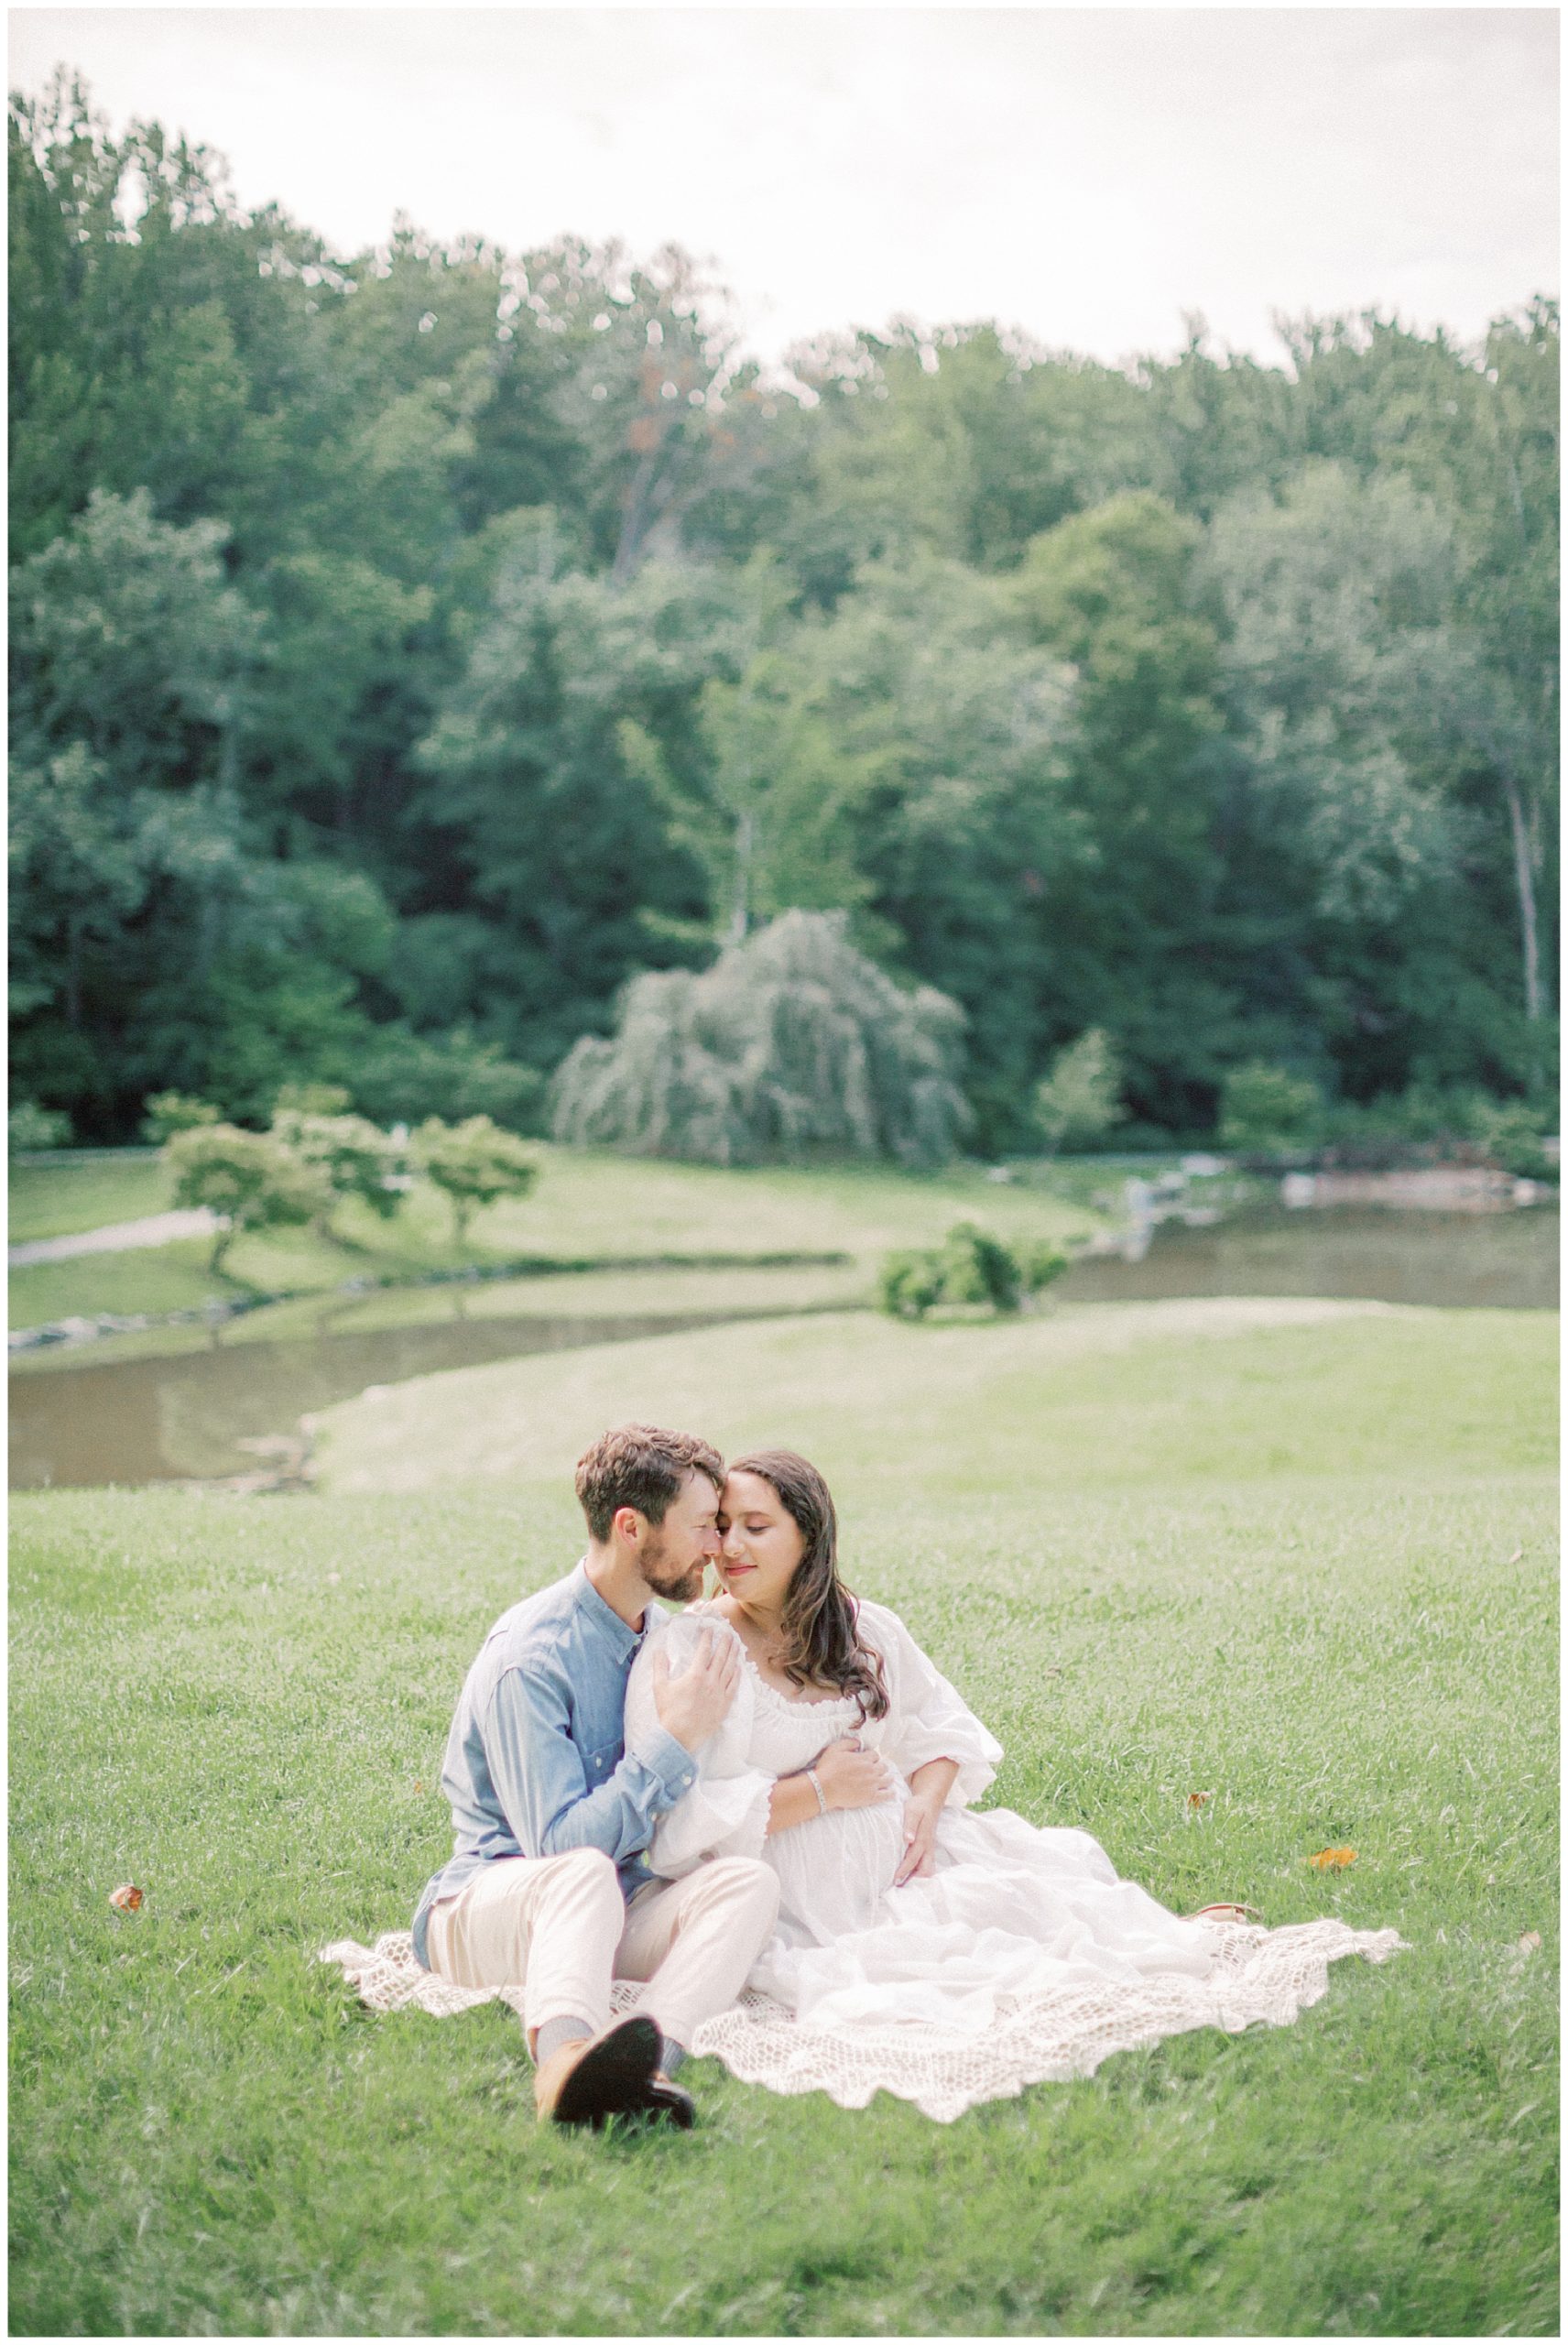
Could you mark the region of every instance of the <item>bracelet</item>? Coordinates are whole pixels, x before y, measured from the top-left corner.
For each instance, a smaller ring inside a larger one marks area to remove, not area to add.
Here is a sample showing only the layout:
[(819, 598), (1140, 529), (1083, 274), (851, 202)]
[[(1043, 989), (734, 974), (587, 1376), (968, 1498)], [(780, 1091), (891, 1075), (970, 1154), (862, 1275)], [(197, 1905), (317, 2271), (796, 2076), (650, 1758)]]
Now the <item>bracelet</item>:
[(811, 1784), (815, 1794), (820, 1814), (826, 1815), (829, 1811), (824, 1794), (814, 1766), (810, 1766), (803, 1771), (806, 1779)]

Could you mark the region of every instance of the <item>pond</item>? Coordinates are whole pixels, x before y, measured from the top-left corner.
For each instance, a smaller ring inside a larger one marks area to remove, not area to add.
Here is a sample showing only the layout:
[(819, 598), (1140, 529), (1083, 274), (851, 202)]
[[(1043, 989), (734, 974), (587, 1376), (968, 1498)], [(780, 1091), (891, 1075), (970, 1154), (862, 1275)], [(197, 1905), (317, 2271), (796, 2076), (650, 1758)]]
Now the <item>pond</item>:
[(322, 1331), (297, 1340), (223, 1343), (220, 1327), (206, 1350), (97, 1366), (91, 1360), (11, 1374), (9, 1394), (10, 1488), (91, 1487), (266, 1475), (268, 1456), (287, 1472), (301, 1416), (380, 1384), (495, 1359), (684, 1331), (757, 1313), (645, 1314), (614, 1321), (601, 1316), (467, 1317), (350, 1334)]
[(1349, 1206), (1323, 1209), (1252, 1208), (1204, 1227), (1167, 1220), (1154, 1227), (1147, 1254), (1134, 1260), (1108, 1253), (1082, 1260), (1056, 1289), (1064, 1300), (1090, 1302), (1216, 1296), (1309, 1295), (1453, 1308), (1558, 1308), (1559, 1300), (1559, 1216), (1555, 1205), (1520, 1211), (1448, 1213)]
[[(495, 1359), (704, 1327), (778, 1310), (721, 1310), (629, 1316), (472, 1316), (456, 1304), (451, 1319), (344, 1333), (325, 1328), (294, 1340), (223, 1343), (219, 1330), (205, 1351), (104, 1364), (54, 1358), (48, 1367), (11, 1375), (11, 1488), (86, 1487), (254, 1477), (256, 1484), (286, 1484), (302, 1452), (299, 1417), (372, 1386)], [(1553, 1208), (1482, 1216), (1362, 1210), (1250, 1212), (1208, 1227), (1160, 1223), (1141, 1260), (1103, 1256), (1077, 1263), (1056, 1292), (1068, 1303), (1207, 1296), (1305, 1294), (1454, 1307), (1552, 1308), (1557, 1306), (1558, 1215)]]

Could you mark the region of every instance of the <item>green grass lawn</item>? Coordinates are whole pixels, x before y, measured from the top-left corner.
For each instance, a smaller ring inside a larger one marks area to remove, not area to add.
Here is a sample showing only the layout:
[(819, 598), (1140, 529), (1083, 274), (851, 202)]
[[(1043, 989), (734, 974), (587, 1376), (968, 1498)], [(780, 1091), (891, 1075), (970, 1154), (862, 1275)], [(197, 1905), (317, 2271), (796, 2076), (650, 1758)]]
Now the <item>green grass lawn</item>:
[(136, 1157), (84, 1151), (77, 1160), (59, 1159), (48, 1163), (11, 1164), (8, 1181), (8, 1237), (11, 1244), (65, 1235), (141, 1217), (170, 1209), (169, 1183), (156, 1150), (147, 1150)]
[[(752, 1327), (428, 1380), (406, 1422), (431, 1488), (368, 1494), (347, 1485), (397, 1451), (374, 1402), (330, 1412), (325, 1495), (251, 1502), (173, 1492), (42, 1493), (15, 1502), (12, 1574), (12, 2333), (1468, 2335), (1556, 2332), (1552, 1319), (1532, 1314), (1320, 1312), (1275, 1305), (1125, 1306), (1008, 1327), (899, 1328), (850, 1316)], [(1175, 1907), (1240, 1896), (1277, 1925), (1326, 1912), (1402, 1933), (1410, 1948), (1383, 1969), (1337, 1964), (1327, 1998), (1290, 2029), (1188, 2035), (940, 2127), (885, 2098), (862, 2113), (770, 2096), (692, 2063), (703, 2123), (691, 2137), (579, 2139), (536, 2129), (517, 2027), (498, 2006), (444, 2021), (365, 2013), (313, 1949), (400, 1925), (449, 1837), (434, 1783), (456, 1685), (495, 1613), (580, 1552), (564, 1459), (586, 1411), (602, 1425), (636, 1396), (728, 1442), (758, 1429), (808, 1444), (835, 1484), (851, 1584), (898, 1607), (1007, 1746), (996, 1802), (1094, 1830), (1121, 1869)], [(446, 1481), (430, 1465), (475, 1412), (515, 1411), (517, 1439), (488, 1479), (465, 1452)], [(105, 1896), (128, 1878), (148, 1892), (143, 1914), (120, 1921)], [(1348, 1842), (1357, 1864), (1324, 1879), (1305, 1860)]]
[(317, 1460), (324, 1486), (340, 1494), (469, 1486), (481, 1478), (570, 1481), (572, 1462), (605, 1423), (650, 1416), (703, 1429), (730, 1454), (766, 1440), (787, 1441), (836, 1473), (896, 1495), (916, 1459), (922, 1489), (985, 1509), (1014, 1506), (1027, 1490), (1156, 1486), (1221, 1475), (1237, 1481), (1306, 1471), (1356, 1476), (1432, 1467), (1485, 1474), (1550, 1466), (1552, 1435), (1541, 1411), (1553, 1375), (1556, 1314), (1410, 1310), (1372, 1303), (1255, 1298), (1062, 1306), (1036, 1319), (915, 1326), (870, 1314), (724, 1327), (559, 1356), (503, 1361), (387, 1386), (320, 1413)]
[[(1095, 1213), (1047, 1192), (993, 1183), (972, 1168), (929, 1178), (855, 1168), (730, 1172), (564, 1151), (539, 1142), (539, 1181), (528, 1198), (497, 1204), (474, 1216), (465, 1248), (455, 1246), (449, 1205), (428, 1183), (416, 1186), (389, 1223), (350, 1203), (337, 1217), (347, 1244), (333, 1244), (300, 1228), (253, 1233), (235, 1241), (218, 1279), (207, 1271), (208, 1240), (22, 1267), (10, 1274), (10, 1325), (28, 1327), (75, 1315), (170, 1312), (245, 1293), (319, 1294), (354, 1278), (395, 1279), (528, 1256), (577, 1261), (627, 1257), (844, 1253), (864, 1281), (877, 1256), (893, 1247), (935, 1242), (957, 1218), (980, 1218), (999, 1233), (1056, 1239), (1099, 1226)], [(11, 1238), (49, 1235), (167, 1208), (168, 1197), (147, 1185), (158, 1168), (150, 1162), (19, 1169), (25, 1187), (13, 1200)], [(66, 1219), (76, 1208), (62, 1197), (51, 1229), (46, 1185), (53, 1180), (74, 1198), (74, 1183), (86, 1184), (99, 1203), (90, 1216)]]
[(195, 1238), (160, 1247), (74, 1257), (57, 1262), (31, 1263), (10, 1269), (8, 1275), (8, 1326), (37, 1327), (65, 1319), (107, 1313), (116, 1315), (156, 1314), (199, 1308), (212, 1299), (232, 1300), (248, 1291), (245, 1282), (213, 1279), (206, 1269), (209, 1241)]

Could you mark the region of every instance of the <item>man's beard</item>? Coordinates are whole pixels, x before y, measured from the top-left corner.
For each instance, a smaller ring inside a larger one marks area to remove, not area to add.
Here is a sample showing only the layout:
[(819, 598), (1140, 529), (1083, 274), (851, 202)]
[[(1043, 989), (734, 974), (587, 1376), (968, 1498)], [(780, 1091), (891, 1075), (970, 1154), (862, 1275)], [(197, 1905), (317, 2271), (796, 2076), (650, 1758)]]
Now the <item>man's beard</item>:
[(665, 1542), (654, 1534), (640, 1563), (641, 1575), (645, 1582), (658, 1596), (683, 1603), (694, 1600), (702, 1595), (704, 1565), (701, 1560), (678, 1573), (667, 1558)]

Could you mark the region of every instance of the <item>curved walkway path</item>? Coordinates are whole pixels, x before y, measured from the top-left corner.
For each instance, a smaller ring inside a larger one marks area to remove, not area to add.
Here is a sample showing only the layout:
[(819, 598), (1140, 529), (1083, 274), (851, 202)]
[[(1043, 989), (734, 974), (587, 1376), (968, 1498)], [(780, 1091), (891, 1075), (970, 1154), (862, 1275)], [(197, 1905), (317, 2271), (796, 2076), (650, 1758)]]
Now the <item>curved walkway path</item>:
[(172, 1211), (81, 1232), (20, 1243), (8, 1247), (8, 1268), (16, 1268), (89, 1254), (159, 1247), (184, 1238), (210, 1235), (216, 1227), (214, 1217), (206, 1208)]

